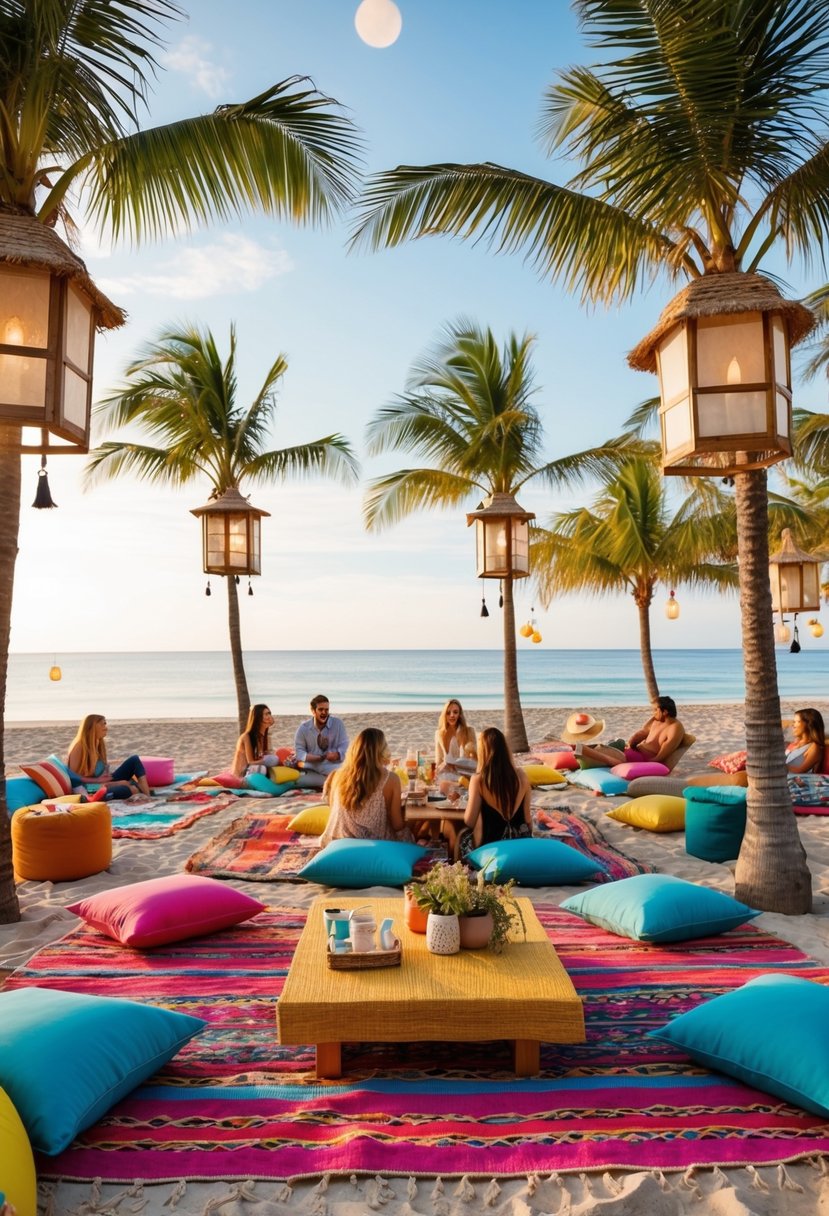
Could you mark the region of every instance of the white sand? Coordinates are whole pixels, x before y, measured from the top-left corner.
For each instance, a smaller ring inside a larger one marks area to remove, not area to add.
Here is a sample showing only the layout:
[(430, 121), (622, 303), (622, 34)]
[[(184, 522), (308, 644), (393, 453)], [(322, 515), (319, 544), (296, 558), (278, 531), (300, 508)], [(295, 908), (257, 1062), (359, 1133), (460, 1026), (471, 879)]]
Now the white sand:
[[(126, 1187), (63, 1183), (43, 1186), (48, 1215), (141, 1212), (146, 1216), (218, 1212), (225, 1216), (279, 1216), (306, 1212), (318, 1216), (359, 1216), (381, 1208), (393, 1216), (426, 1213), (436, 1216), (467, 1216), (479, 1212), (525, 1216), (537, 1213), (577, 1216), (608, 1211), (611, 1216), (668, 1215), (717, 1211), (725, 1216), (769, 1216), (784, 1212), (800, 1216), (829, 1212), (829, 1162), (817, 1160), (792, 1166), (705, 1171), (661, 1176), (626, 1172), (503, 1181), (493, 1185), (489, 1179), (329, 1179), (292, 1185), (230, 1182)], [(19, 966), (43, 945), (64, 935), (77, 919), (63, 905), (98, 890), (182, 870), (187, 858), (239, 814), (239, 804), (199, 820), (187, 830), (157, 841), (115, 840), (111, 870), (80, 882), (59, 884), (24, 882), (18, 889), (23, 914), (20, 924), (0, 927), (0, 969)], [(237, 733), (233, 722), (179, 720), (111, 722), (109, 752), (115, 759), (132, 752), (174, 756), (178, 772), (204, 767), (215, 773), (230, 762)], [(610, 844), (666, 872), (732, 892), (734, 866), (702, 862), (685, 854), (683, 833), (657, 835), (628, 828), (602, 816), (618, 800), (598, 798), (569, 786), (540, 796), (549, 806), (566, 805), (599, 823)], [(829, 965), (829, 818), (800, 817), (798, 824), (813, 876), (814, 908), (811, 915), (793, 918), (767, 913), (754, 922)], [(703, 769), (711, 756), (743, 746), (742, 705), (681, 707), (682, 720), (698, 741), (681, 763), (682, 775)], [(6, 727), (7, 774), (14, 775), (17, 763), (65, 751), (74, 732), (74, 723)], [(343, 715), (350, 735), (367, 725), (382, 725), (394, 753), (432, 744), (436, 714), (397, 713), (381, 715)], [(628, 734), (645, 720), (645, 710), (590, 709), (607, 722), (606, 738)], [(561, 729), (569, 710), (529, 710), (525, 715), (531, 743)], [(284, 893), (280, 884), (234, 883), (265, 903), (276, 905)], [(277, 744), (291, 742), (297, 719), (279, 718), (271, 739)], [(291, 904), (307, 904), (319, 891), (315, 886), (290, 885)], [(537, 902), (560, 902), (569, 892), (561, 887), (527, 892)], [(472, 715), (473, 726), (504, 725), (495, 712)], [(788, 702), (782, 710), (789, 717), (798, 706)], [(816, 704), (827, 716), (829, 704)]]

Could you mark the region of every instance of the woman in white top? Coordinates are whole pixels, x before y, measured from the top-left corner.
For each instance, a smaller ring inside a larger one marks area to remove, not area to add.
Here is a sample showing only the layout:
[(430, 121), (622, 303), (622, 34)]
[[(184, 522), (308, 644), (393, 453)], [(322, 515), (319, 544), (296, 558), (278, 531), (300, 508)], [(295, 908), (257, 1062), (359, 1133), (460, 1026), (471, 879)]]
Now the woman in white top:
[(820, 712), (813, 708), (804, 708), (795, 713), (793, 724), (794, 743), (787, 749), (786, 765), (789, 773), (805, 773), (817, 771), (822, 765), (824, 757), (825, 739), (824, 721)]
[(401, 802), (401, 783), (397, 774), (388, 770), (389, 750), (383, 732), (376, 728), (367, 728), (358, 734), (348, 747), (341, 767), (329, 775), (324, 788), (324, 795), (331, 809), (327, 826), (320, 839), (320, 845), (324, 846), (334, 839), (348, 838), (386, 840), (408, 838)]
[(435, 738), (436, 774), (441, 792), (450, 796), (454, 793), (457, 797), (457, 784), (460, 773), (458, 762), (469, 771), (474, 771), (475, 764), (464, 765), (463, 761), (475, 761), (477, 757), (476, 731), (467, 724), (461, 704), (456, 698), (448, 700), (441, 712)]

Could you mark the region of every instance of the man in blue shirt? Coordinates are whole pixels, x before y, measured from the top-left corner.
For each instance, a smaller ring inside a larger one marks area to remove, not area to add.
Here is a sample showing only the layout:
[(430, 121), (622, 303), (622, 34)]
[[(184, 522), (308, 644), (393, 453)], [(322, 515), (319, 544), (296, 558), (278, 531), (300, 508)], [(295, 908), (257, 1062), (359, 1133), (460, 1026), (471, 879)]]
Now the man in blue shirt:
[(329, 699), (320, 693), (311, 700), (310, 705), (313, 716), (300, 725), (295, 736), (295, 752), (297, 767), (303, 771), (296, 788), (313, 789), (322, 789), (327, 775), (341, 766), (348, 744), (348, 740), (343, 722), (338, 718), (330, 715)]

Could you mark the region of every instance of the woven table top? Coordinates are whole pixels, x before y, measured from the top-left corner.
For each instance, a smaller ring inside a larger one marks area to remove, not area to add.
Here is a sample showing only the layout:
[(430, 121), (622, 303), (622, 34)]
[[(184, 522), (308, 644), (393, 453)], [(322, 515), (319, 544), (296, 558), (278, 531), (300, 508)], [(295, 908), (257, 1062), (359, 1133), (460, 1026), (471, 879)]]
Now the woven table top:
[[(403, 897), (373, 899), (336, 895), (319, 898), (312, 904), (276, 1011), (279, 1039), (283, 1044), (362, 1041), (475, 1041), (516, 1038), (565, 1043), (583, 1042), (585, 1037), (582, 1003), (527, 898), (519, 899), (527, 928), (526, 942), (519, 929), (499, 956), (490, 950), (464, 950), (452, 956), (435, 955), (427, 950), (425, 935), (412, 933), (404, 923)], [(372, 909), (378, 923), (390, 916), (402, 945), (402, 966), (368, 971), (329, 971), (326, 960), (326, 942), (322, 909), (327, 907)]]

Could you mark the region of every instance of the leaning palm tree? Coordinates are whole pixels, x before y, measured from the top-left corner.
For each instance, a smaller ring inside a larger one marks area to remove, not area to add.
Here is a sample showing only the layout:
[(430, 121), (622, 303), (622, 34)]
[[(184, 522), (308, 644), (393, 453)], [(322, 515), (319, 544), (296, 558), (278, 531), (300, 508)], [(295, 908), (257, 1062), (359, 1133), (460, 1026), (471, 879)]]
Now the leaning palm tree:
[[(622, 301), (660, 273), (671, 279), (756, 272), (772, 247), (806, 262), (829, 240), (829, 141), (829, 0), (658, 0), (644, 5), (611, 0), (572, 0), (587, 38), (604, 55), (600, 64), (565, 70), (547, 92), (541, 131), (550, 152), (561, 150), (581, 168), (564, 186), (491, 163), (403, 166), (376, 176), (367, 187), (353, 243), (379, 248), (438, 233), (486, 241), (500, 251), (521, 253), (547, 278), (560, 280), (588, 301)], [(753, 906), (795, 914), (811, 907), (810, 876), (790, 806), (783, 755), (767, 568), (767, 476), (761, 469), (736, 476), (749, 769), (748, 825), (736, 872), (738, 895)]]
[[(378, 530), (422, 509), (447, 508), (499, 493), (515, 496), (531, 478), (553, 485), (577, 480), (584, 474), (617, 464), (621, 452), (615, 444), (554, 462), (540, 463), (544, 429), (533, 401), (535, 390), (530, 357), (534, 337), (510, 335), (500, 350), (492, 332), (461, 318), (447, 327), (441, 339), (412, 366), (403, 395), (377, 412), (367, 429), (369, 455), (395, 450), (412, 452), (427, 462), (417, 467), (402, 469), (370, 482), (363, 513), (369, 530)], [(505, 725), (508, 739), (514, 751), (528, 750), (517, 677), (515, 626), (512, 580), (503, 580), (504, 692)]]
[(533, 567), (541, 601), (546, 607), (555, 596), (576, 592), (598, 595), (631, 594), (638, 611), (641, 659), (648, 696), (652, 702), (659, 694), (651, 644), (650, 610), (657, 584), (711, 587), (721, 591), (736, 588), (738, 581), (736, 563), (722, 560), (722, 555), (735, 547), (735, 523), (729, 500), (720, 495), (716, 501), (692, 492), (676, 509), (670, 501), (655, 459), (642, 456), (632, 459), (617, 472), (610, 472), (591, 506), (553, 515), (546, 530), (536, 529), (532, 549)]
[[(72, 208), (82, 198), (86, 219), (99, 229), (136, 242), (258, 210), (294, 222), (324, 222), (337, 214), (353, 192), (359, 164), (359, 141), (352, 122), (302, 77), (284, 79), (248, 101), (220, 106), (215, 112), (152, 128), (141, 126), (167, 23), (186, 14), (167, 0), (0, 0), (0, 209), (8, 216), (74, 231)], [(0, 547), (0, 707), (5, 705), (9, 631), (18, 529), (20, 489), (20, 428), (0, 425), (0, 514), (6, 522)], [(19, 919), (14, 891), (3, 785), (0, 777), (0, 923)], [(0, 729), (0, 775), (3, 770), (3, 733)]]
[[(346, 438), (336, 433), (311, 442), (282, 449), (267, 448), (276, 412), (276, 389), (287, 369), (287, 359), (280, 353), (269, 369), (258, 393), (245, 409), (237, 403), (236, 330), (231, 326), (229, 356), (223, 361), (211, 331), (186, 328), (162, 333), (126, 370), (127, 383), (103, 400), (98, 408), (111, 426), (141, 425), (158, 446), (124, 441), (105, 441), (89, 455), (87, 483), (133, 471), (144, 480), (179, 487), (203, 477), (209, 482), (212, 498), (218, 498), (229, 489), (240, 489), (244, 482), (265, 483), (321, 473), (348, 483), (356, 478), (358, 467)], [(230, 574), (226, 577), (229, 631), (240, 730), (244, 729), (250, 702), (244, 667), (236, 578)]]

